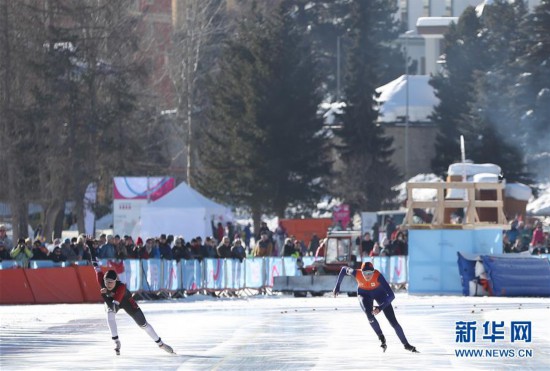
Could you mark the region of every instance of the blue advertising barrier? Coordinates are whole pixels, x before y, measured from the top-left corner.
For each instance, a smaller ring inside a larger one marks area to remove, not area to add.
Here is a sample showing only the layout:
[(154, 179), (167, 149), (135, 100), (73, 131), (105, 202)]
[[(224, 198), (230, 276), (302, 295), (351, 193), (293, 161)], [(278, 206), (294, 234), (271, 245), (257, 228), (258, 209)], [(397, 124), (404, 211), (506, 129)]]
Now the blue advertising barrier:
[(181, 265), (182, 283), (181, 289), (188, 291), (195, 291), (202, 288), (202, 264), (197, 260), (182, 260), (179, 264)]
[(162, 273), (162, 289), (170, 291), (176, 291), (181, 289), (181, 269), (177, 268), (179, 263), (174, 260), (163, 260)]
[(237, 290), (245, 288), (245, 273), (244, 275), (245, 264), (244, 264), (238, 260), (234, 259), (225, 260), (226, 268), (225, 267), (226, 281), (226, 286), (228, 289)]
[(253, 258), (245, 260), (245, 282), (246, 288), (252, 288), (257, 289), (261, 288), (265, 286), (265, 282), (266, 272), (264, 265), (265, 261), (264, 258)]
[(141, 261), (132, 259), (133, 260), (128, 260), (124, 261), (124, 267), (126, 272), (131, 272), (126, 274), (126, 284), (129, 290), (134, 292), (142, 289), (142, 280), (143, 276), (141, 273)]
[(224, 271), (224, 259), (204, 259), (202, 263), (204, 268), (205, 275), (203, 288), (213, 290), (221, 290), (225, 288)]

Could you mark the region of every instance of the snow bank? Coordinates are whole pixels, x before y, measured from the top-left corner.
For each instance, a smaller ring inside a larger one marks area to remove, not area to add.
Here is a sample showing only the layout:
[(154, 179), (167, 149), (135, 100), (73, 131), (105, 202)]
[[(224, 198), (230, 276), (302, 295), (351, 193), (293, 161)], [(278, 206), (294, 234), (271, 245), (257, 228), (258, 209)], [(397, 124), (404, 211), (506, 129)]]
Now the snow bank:
[(527, 213), (535, 215), (550, 215), (550, 182), (541, 186), (542, 191), (539, 193), (539, 197), (530, 201), (527, 206)]

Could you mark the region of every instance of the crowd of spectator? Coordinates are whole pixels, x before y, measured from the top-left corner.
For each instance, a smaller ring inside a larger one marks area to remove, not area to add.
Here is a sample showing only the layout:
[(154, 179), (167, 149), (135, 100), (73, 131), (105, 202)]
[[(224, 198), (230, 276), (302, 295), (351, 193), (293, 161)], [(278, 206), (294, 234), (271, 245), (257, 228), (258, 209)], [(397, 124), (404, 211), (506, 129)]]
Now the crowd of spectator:
[(548, 232), (544, 232), (543, 227), (543, 223), (539, 220), (535, 220), (527, 224), (523, 220), (515, 219), (510, 222), (510, 229), (503, 232), (503, 247), (505, 253), (529, 253), (535, 255), (546, 254), (550, 253), (550, 237)]
[[(184, 237), (162, 234), (158, 237), (138, 238), (134, 239), (130, 236), (103, 234), (96, 238), (82, 234), (70, 239), (55, 239), (52, 245), (47, 245), (44, 240), (39, 237), (33, 241), (29, 238), (18, 240), (15, 246), (7, 236), (5, 227), (0, 224), (0, 260), (17, 260), (19, 266), (28, 267), (30, 260), (50, 260), (54, 262), (70, 262), (83, 260), (104, 259), (146, 259), (157, 258), (180, 261), (182, 259), (226, 258), (243, 260), (247, 257), (287, 256), (302, 256), (308, 254), (308, 250), (302, 242), (297, 240), (293, 237), (288, 237), (281, 224), (274, 234), (268, 227), (266, 222), (262, 222), (257, 235), (253, 237), (250, 224), (241, 229), (235, 229), (230, 221), (224, 226), (220, 223), (213, 227), (213, 236), (208, 236), (204, 240), (199, 236), (186, 241)], [(282, 239), (292, 241), (292, 251), (288, 254), (283, 254), (283, 243), (278, 242)], [(313, 255), (311, 251), (319, 241), (318, 237), (314, 236), (309, 254)], [(256, 241), (254, 245), (250, 243)]]
[[(19, 239), (15, 244), (6, 234), (6, 227), (0, 224), (0, 262), (4, 260), (16, 260), (19, 266), (27, 267), (30, 260), (49, 260), (56, 262), (102, 259), (142, 259), (159, 258), (180, 261), (181, 259), (228, 258), (243, 260), (247, 257), (289, 256), (299, 258), (306, 256), (323, 256), (324, 240), (314, 234), (308, 245), (292, 236), (287, 235), (285, 228), (280, 223), (274, 232), (269, 229), (266, 222), (261, 223), (258, 233), (253, 237), (250, 224), (242, 228), (235, 228), (229, 221), (225, 227), (220, 223), (212, 226), (213, 234), (203, 239), (199, 236), (186, 241), (184, 237), (162, 234), (157, 237), (149, 237), (144, 240), (140, 237), (135, 240), (130, 236), (102, 234), (96, 239), (83, 234), (69, 239), (55, 239), (52, 246), (48, 246), (43, 239)], [(510, 224), (510, 229), (503, 232), (504, 253), (517, 253), (546, 254), (550, 253), (550, 239), (548, 232), (544, 232), (542, 223), (537, 220), (526, 225), (522, 220), (515, 219)], [(361, 257), (408, 255), (407, 231), (399, 228), (390, 217), (385, 226), (385, 232), (372, 235), (368, 232), (357, 240), (356, 244), (360, 245)]]
[(365, 232), (360, 242), (361, 246), (361, 254), (362, 258), (366, 257), (387, 256), (399, 256), (408, 255), (408, 235), (406, 230), (395, 224), (392, 218), (388, 218), (385, 227), (385, 231), (380, 235), (377, 227), (375, 230), (374, 236), (369, 232)]

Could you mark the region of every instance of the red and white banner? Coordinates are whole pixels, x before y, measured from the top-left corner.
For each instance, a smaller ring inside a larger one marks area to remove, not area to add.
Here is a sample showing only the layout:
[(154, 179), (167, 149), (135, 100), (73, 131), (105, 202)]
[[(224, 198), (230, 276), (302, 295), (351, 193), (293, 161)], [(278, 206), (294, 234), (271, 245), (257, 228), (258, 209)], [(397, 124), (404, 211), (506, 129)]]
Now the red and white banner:
[(175, 179), (171, 177), (114, 177), (113, 196), (113, 200), (143, 200), (154, 201), (160, 198), (175, 188)]
[(342, 227), (342, 229), (346, 229), (350, 221), (350, 210), (349, 205), (345, 204), (341, 204), (333, 207), (333, 222), (336, 224), (340, 222)]
[(140, 220), (141, 214), (141, 208), (145, 205), (162, 197), (175, 188), (175, 179), (171, 177), (115, 177), (113, 187), (113, 229), (115, 234), (124, 235), (131, 235)]

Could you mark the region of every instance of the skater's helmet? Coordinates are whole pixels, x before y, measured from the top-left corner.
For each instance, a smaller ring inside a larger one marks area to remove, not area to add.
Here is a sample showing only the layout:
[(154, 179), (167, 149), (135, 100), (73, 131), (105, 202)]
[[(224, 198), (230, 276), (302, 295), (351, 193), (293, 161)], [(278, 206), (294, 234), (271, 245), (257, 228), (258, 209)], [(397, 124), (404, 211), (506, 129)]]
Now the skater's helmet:
[(370, 262), (363, 262), (361, 268), (362, 271), (374, 271), (374, 267), (372, 263)]
[(108, 270), (104, 277), (105, 280), (117, 280), (117, 273), (113, 270)]

